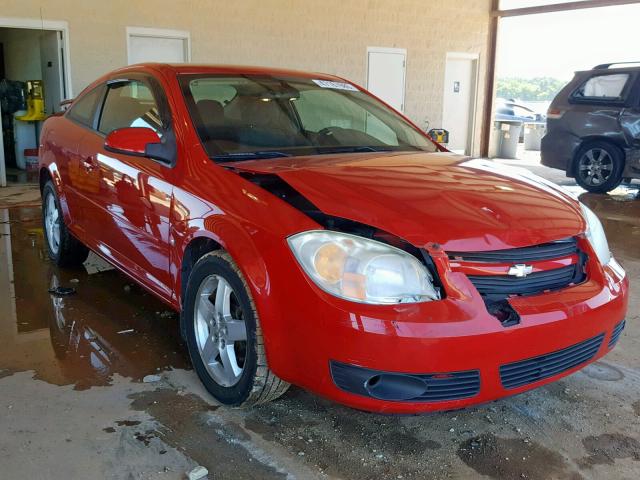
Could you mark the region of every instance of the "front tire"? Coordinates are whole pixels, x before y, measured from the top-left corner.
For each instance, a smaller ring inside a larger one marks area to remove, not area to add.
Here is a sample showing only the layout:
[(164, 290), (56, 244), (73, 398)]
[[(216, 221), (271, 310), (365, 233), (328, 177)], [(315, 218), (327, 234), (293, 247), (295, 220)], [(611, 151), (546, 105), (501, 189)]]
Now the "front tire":
[(222, 404), (234, 406), (249, 406), (267, 402), (277, 398), (287, 390), (289, 384), (281, 380), (272, 373), (267, 364), (260, 322), (251, 294), (239, 269), (226, 252), (215, 251), (202, 256), (194, 266), (189, 278), (184, 299), (183, 318), (188, 349), (194, 369), (207, 390)]
[(575, 175), (576, 181), (581, 187), (590, 192), (595, 193), (606, 193), (616, 188), (622, 182), (622, 175), (624, 168), (624, 154), (616, 147), (610, 143), (599, 141), (591, 142), (581, 147), (576, 156), (575, 167)]
[(52, 182), (48, 181), (45, 185), (42, 192), (42, 208), (43, 228), (45, 240), (49, 257), (57, 266), (62, 267), (76, 266), (84, 262), (88, 258), (89, 250), (70, 233), (64, 222), (60, 205), (59, 198)]

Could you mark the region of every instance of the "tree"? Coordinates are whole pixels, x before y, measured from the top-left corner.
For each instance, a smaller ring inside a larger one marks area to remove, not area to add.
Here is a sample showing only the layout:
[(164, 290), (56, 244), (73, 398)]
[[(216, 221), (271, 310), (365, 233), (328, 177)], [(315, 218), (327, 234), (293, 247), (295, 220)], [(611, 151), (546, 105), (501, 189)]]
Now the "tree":
[(524, 78), (512, 77), (502, 78), (497, 80), (497, 95), (499, 98), (514, 99), (525, 101), (549, 101), (553, 99), (566, 83), (565, 81), (549, 77)]

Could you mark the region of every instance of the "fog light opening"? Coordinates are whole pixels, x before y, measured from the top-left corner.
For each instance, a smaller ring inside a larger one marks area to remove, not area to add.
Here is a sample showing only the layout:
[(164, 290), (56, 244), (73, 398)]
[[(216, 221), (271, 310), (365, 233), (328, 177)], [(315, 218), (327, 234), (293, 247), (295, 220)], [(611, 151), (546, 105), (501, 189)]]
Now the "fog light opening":
[(375, 375), (367, 380), (365, 383), (365, 388), (369, 389), (371, 388), (375, 388), (375, 387), (380, 381), (380, 375)]
[(427, 383), (420, 378), (409, 375), (400, 374), (382, 373), (384, 374), (375, 375), (369, 378), (365, 383), (365, 389), (372, 397), (384, 400), (400, 401), (401, 400), (409, 400), (417, 398), (424, 394), (427, 390)]

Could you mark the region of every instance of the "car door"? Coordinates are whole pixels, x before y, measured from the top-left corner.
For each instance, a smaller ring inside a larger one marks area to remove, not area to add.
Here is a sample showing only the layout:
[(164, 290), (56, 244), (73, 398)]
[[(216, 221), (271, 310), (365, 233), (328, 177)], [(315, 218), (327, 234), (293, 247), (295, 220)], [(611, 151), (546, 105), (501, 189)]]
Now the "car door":
[(58, 170), (60, 174), (65, 195), (65, 206), (68, 210), (71, 221), (70, 227), (84, 237), (85, 229), (84, 221), (85, 211), (89, 205), (88, 201), (90, 196), (96, 193), (99, 187), (99, 180), (97, 175), (84, 160), (80, 153), (82, 142), (87, 136), (92, 135), (95, 122), (96, 109), (102, 102), (104, 91), (104, 85), (98, 85), (80, 97), (66, 114), (64, 123), (57, 123), (49, 132), (49, 138), (55, 139), (56, 145), (49, 145), (49, 150), (53, 152)]
[[(634, 86), (632, 91), (629, 96), (626, 106), (621, 113), (620, 118), (620, 124), (629, 145), (636, 149), (640, 149), (640, 76), (637, 72), (634, 76)], [(640, 168), (639, 154), (632, 157), (635, 161), (633, 167)]]
[(106, 136), (116, 129), (128, 127), (150, 127), (161, 136), (167, 134), (171, 122), (166, 100), (159, 84), (147, 76), (134, 76), (126, 79), (117, 79), (107, 82), (107, 91), (98, 115), (97, 130), (94, 134), (85, 137), (80, 148), (83, 160), (88, 167), (98, 172), (99, 188), (92, 197), (92, 204), (97, 207), (85, 222), (94, 234), (97, 247), (103, 255), (118, 264), (156, 293), (170, 301), (172, 294), (169, 272), (169, 218), (172, 195), (172, 166), (149, 158), (112, 152), (105, 149), (104, 144)]

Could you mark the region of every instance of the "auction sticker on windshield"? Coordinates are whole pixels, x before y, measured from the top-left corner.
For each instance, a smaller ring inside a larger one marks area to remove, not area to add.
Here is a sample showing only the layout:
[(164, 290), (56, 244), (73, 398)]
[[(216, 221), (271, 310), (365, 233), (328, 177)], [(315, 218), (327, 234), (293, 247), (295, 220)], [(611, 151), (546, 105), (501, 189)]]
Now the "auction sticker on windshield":
[(324, 80), (315, 80), (314, 78), (313, 82), (322, 88), (326, 88), (342, 90), (354, 91), (358, 91), (358, 89), (349, 83)]

